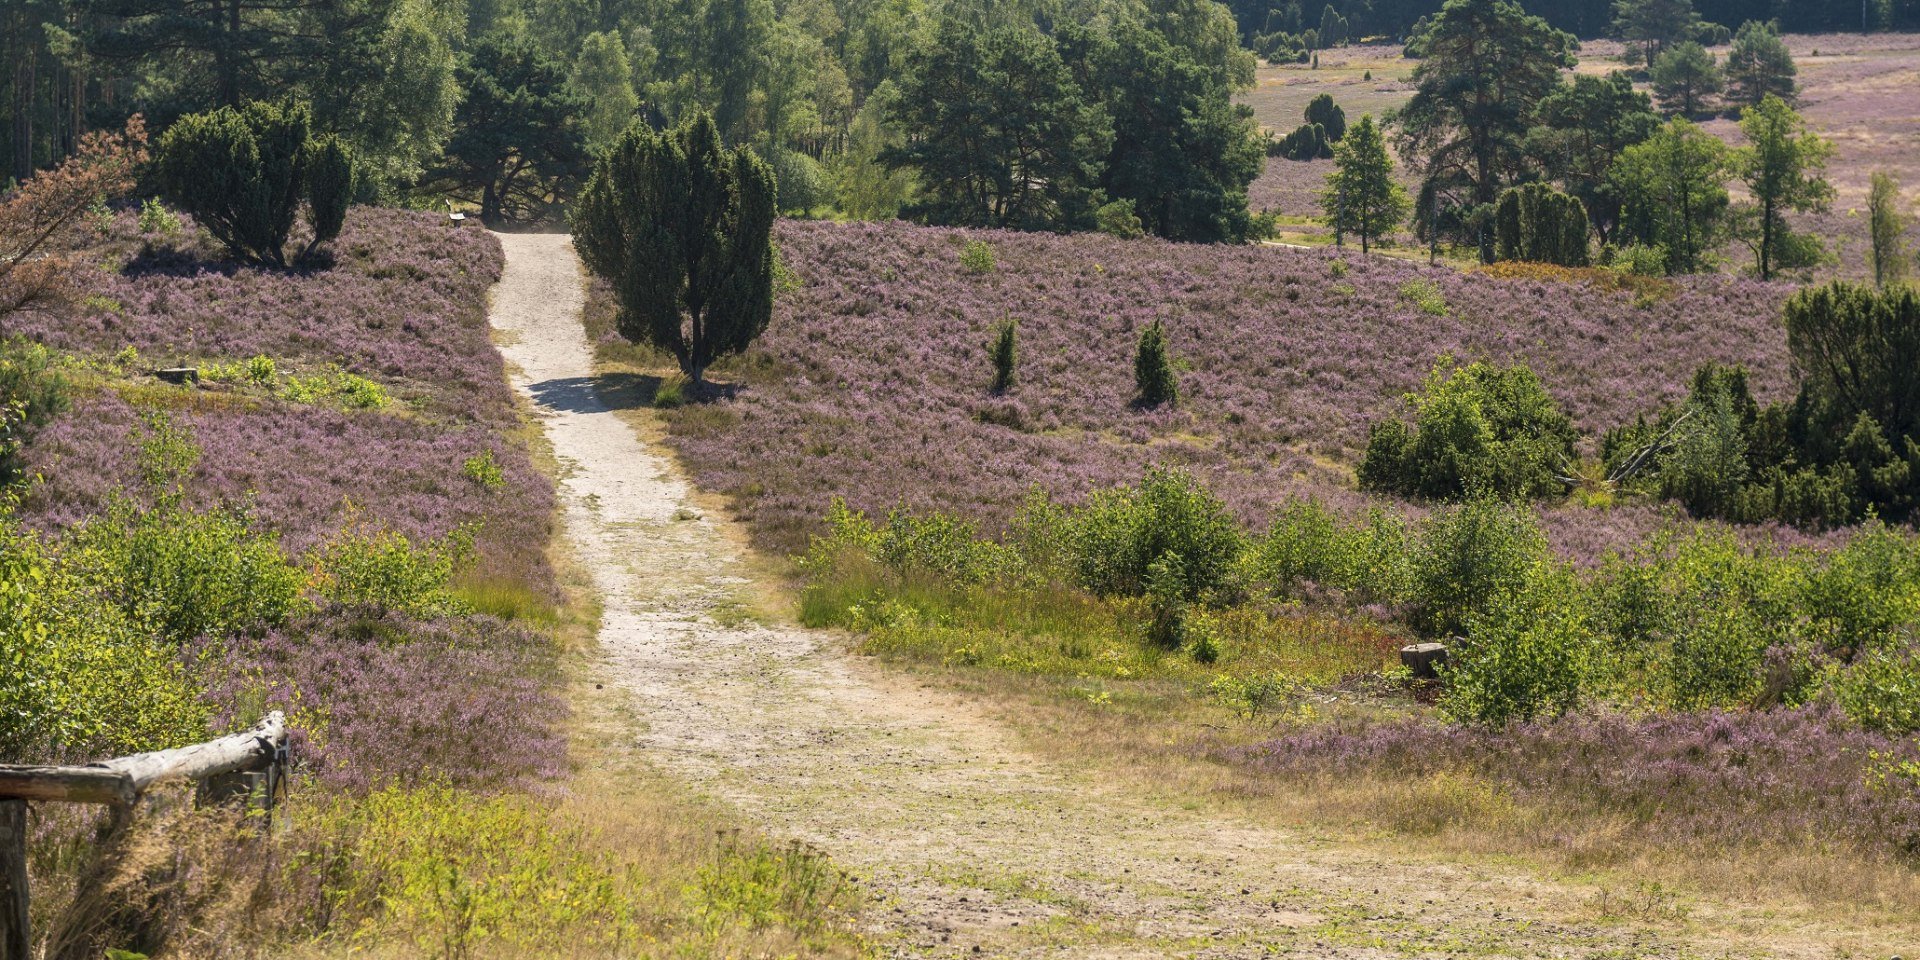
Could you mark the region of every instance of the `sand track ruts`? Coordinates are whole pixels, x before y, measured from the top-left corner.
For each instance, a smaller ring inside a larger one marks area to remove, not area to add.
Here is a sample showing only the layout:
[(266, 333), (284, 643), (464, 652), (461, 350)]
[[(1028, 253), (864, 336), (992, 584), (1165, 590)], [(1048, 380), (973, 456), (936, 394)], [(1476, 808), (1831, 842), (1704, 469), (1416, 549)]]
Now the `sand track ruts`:
[(1542, 881), (1517, 870), (1394, 858), (1247, 822), (1034, 757), (1006, 728), (958, 696), (922, 688), (858, 658), (833, 634), (751, 622), (730, 613), (752, 580), (742, 539), (725, 518), (703, 514), (669, 452), (650, 446), (597, 396), (592, 351), (579, 321), (584, 295), (578, 261), (565, 235), (500, 235), (508, 257), (491, 313), (517, 388), (529, 398), (561, 465), (560, 489), (571, 553), (589, 569), (605, 608), (592, 674), (622, 701), (618, 721), (595, 729), (609, 744), (739, 811), (772, 835), (813, 842), (862, 879), (876, 896), (871, 918), (884, 951), (899, 956), (1106, 957), (1676, 956), (1833, 955), (1834, 940), (1796, 936), (1784, 943), (1763, 923), (1701, 944), (1702, 929), (1663, 932), (1595, 918), (1586, 892)]

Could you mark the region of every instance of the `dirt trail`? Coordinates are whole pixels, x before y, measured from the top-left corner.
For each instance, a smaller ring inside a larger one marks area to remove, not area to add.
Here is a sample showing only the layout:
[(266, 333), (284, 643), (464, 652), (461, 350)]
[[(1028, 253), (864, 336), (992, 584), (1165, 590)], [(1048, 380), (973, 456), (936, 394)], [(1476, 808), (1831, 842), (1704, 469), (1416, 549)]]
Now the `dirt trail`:
[(594, 393), (591, 350), (578, 320), (583, 298), (577, 261), (565, 235), (502, 235), (508, 260), (491, 315), (519, 389), (531, 398), (562, 465), (561, 491), (574, 555), (591, 570), (605, 605), (595, 677), (629, 701), (606, 735), (680, 780), (735, 807), (774, 835), (816, 843), (878, 891), (874, 918), (887, 950), (898, 956), (1219, 957), (1557, 956), (1562, 957), (1757, 956), (1734, 938), (1682, 945), (1656, 931), (1595, 917), (1589, 895), (1499, 870), (1394, 861), (1284, 831), (1261, 828), (1104, 782), (1094, 773), (1036, 761), (1006, 730), (957, 697), (915, 687), (849, 654), (834, 635), (742, 621), (737, 604), (752, 582), (742, 538), (719, 517), (705, 516), (669, 455), (650, 447)]

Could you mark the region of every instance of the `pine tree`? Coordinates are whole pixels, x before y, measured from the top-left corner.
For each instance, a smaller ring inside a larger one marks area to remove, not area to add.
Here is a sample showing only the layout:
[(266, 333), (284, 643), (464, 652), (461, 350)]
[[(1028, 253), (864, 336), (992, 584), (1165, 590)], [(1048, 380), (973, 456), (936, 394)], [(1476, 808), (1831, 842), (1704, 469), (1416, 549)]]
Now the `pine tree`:
[(1388, 232), (1407, 215), (1409, 204), (1405, 191), (1393, 176), (1393, 162), (1380, 131), (1369, 114), (1357, 121), (1346, 138), (1334, 149), (1336, 168), (1321, 195), (1321, 204), (1328, 224), (1341, 233), (1353, 233), (1359, 236), (1363, 252), (1369, 252), (1372, 242)]
[(1696, 42), (1689, 41), (1674, 46), (1661, 54), (1653, 64), (1651, 74), (1655, 93), (1666, 110), (1686, 116), (1696, 115), (1706, 107), (1708, 99), (1724, 90), (1724, 83), (1718, 62), (1710, 52)]
[[(1412, 73), (1417, 89), (1405, 106), (1390, 118), (1402, 156), (1416, 158), (1424, 165), (1417, 223), (1424, 237), (1440, 225), (1427, 222), (1442, 196), (1456, 209), (1491, 209), (1501, 189), (1510, 183), (1514, 172), (1528, 167), (1523, 143), (1539, 102), (1562, 86), (1561, 70), (1573, 67), (1574, 38), (1508, 0), (1448, 0), (1418, 39), (1426, 54)], [(1490, 237), (1482, 236), (1482, 258), (1491, 258)]]
[(1138, 339), (1134, 367), (1137, 405), (1149, 408), (1177, 402), (1178, 388), (1164, 327), (1157, 318), (1142, 331)]
[(1835, 192), (1823, 174), (1832, 150), (1831, 143), (1805, 129), (1804, 120), (1778, 97), (1767, 95), (1756, 108), (1746, 110), (1739, 124), (1749, 144), (1733, 153), (1733, 168), (1746, 185), (1753, 200), (1740, 209), (1739, 230), (1755, 253), (1758, 276), (1767, 281), (1779, 267), (1807, 266), (1818, 261), (1824, 252), (1817, 237), (1793, 232), (1785, 221), (1785, 212), (1823, 211)]
[(767, 327), (772, 307), (774, 176), (765, 162), (746, 148), (723, 149), (714, 119), (698, 112), (682, 126), (662, 133), (634, 124), (601, 159), (574, 209), (573, 240), (590, 270), (612, 282), (619, 304), (616, 324), (622, 336), (670, 351), (698, 389), (710, 364), (719, 357), (741, 352)]
[(1725, 72), (1729, 100), (1743, 106), (1758, 106), (1767, 95), (1773, 95), (1790, 104), (1795, 98), (1797, 68), (1775, 25), (1769, 22), (1748, 21), (1739, 28), (1728, 56)]
[(1662, 52), (1672, 44), (1694, 39), (1699, 33), (1703, 23), (1689, 0), (1616, 0), (1614, 25), (1622, 40), (1641, 43), (1644, 62), (1651, 66)]

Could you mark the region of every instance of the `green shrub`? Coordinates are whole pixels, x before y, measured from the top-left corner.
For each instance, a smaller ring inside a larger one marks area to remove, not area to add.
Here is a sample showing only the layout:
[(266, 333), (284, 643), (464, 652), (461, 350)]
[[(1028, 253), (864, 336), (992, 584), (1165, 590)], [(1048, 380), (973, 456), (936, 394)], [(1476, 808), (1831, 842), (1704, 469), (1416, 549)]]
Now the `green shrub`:
[(1320, 124), (1304, 123), (1269, 147), (1269, 154), (1296, 161), (1310, 161), (1332, 157), (1331, 141), (1325, 129)]
[(1244, 542), (1239, 530), (1221, 502), (1183, 470), (1152, 468), (1138, 486), (1098, 492), (1067, 520), (1071, 560), (1081, 586), (1097, 594), (1135, 596), (1145, 594), (1152, 565), (1169, 556), (1178, 561), (1180, 599), (1192, 601), (1207, 593), (1227, 589)]
[(1144, 228), (1137, 214), (1134, 201), (1130, 198), (1121, 198), (1109, 202), (1099, 207), (1095, 212), (1095, 224), (1098, 231), (1123, 239), (1136, 239), (1145, 235)]
[(157, 234), (170, 237), (178, 234), (182, 228), (181, 220), (157, 198), (150, 197), (143, 202), (138, 217), (138, 225), (143, 234)]
[(484, 489), (489, 491), (501, 489), (505, 484), (505, 476), (491, 449), (487, 449), (478, 454), (463, 461), (462, 470), (463, 475)]
[(210, 713), (181, 658), (114, 603), (105, 583), (83, 579), (68, 561), (52, 552), (34, 535), (18, 530), (11, 518), (0, 517), (0, 754), (12, 762), (75, 760), (183, 745), (204, 737)]
[(1681, 502), (1698, 517), (1728, 517), (1736, 513), (1740, 491), (1749, 478), (1749, 440), (1759, 413), (1750, 393), (1744, 369), (1710, 364), (1697, 371), (1690, 396), (1682, 408), (1683, 421), (1674, 423), (1668, 447), (1659, 454), (1657, 480), (1661, 496)]
[(67, 383), (54, 367), (54, 355), (43, 346), (25, 341), (0, 342), (0, 489), (20, 480), (24, 469), (21, 455), (27, 443), (56, 416), (67, 408)]
[(982, 275), (993, 272), (997, 265), (993, 248), (985, 240), (973, 240), (965, 244), (960, 255), (960, 265), (965, 272), (977, 275)]
[(452, 578), (471, 553), (471, 537), (463, 533), (419, 548), (397, 531), (368, 528), (356, 518), (308, 553), (307, 564), (312, 572), (311, 587), (316, 596), (335, 604), (378, 612), (392, 611), (423, 620), (468, 612), (465, 604), (451, 588)]
[(1450, 359), (1444, 359), (1431, 371), (1421, 392), (1407, 398), (1414, 420), (1412, 427), (1394, 420), (1374, 424), (1358, 475), (1361, 488), (1443, 500), (1457, 500), (1486, 493), (1506, 500), (1564, 494), (1567, 485), (1557, 477), (1562, 464), (1571, 461), (1576, 434), (1571, 422), (1526, 366), (1496, 367), (1479, 362), (1457, 370)]
[(1448, 687), (1441, 706), (1455, 720), (1495, 727), (1561, 715), (1578, 707), (1587, 696), (1598, 666), (1590, 617), (1570, 572), (1539, 562), (1520, 571), (1516, 579), (1493, 592), (1471, 618), (1464, 633), (1450, 648), (1451, 660), (1442, 668)]
[(1909, 646), (1905, 649), (1880, 649), (1870, 651), (1838, 673), (1833, 686), (1837, 701), (1850, 718), (1867, 728), (1897, 735), (1920, 733), (1920, 647)]
[(777, 205), (782, 212), (799, 214), (804, 217), (811, 217), (814, 211), (831, 204), (835, 195), (834, 186), (829, 176), (818, 160), (805, 153), (785, 149), (774, 151), (772, 165), (775, 176)]
[(351, 148), (341, 137), (326, 135), (310, 140), (307, 145), (306, 189), (309, 206), (309, 224), (314, 234), (310, 248), (337, 238), (344, 224), (346, 213), (357, 191), (355, 166)]
[(1488, 602), (1524, 586), (1529, 575), (1548, 558), (1547, 542), (1531, 510), (1482, 499), (1438, 511), (1425, 522), (1414, 564), (1411, 597), (1416, 625), (1430, 635), (1446, 636), (1462, 633)]
[(1442, 293), (1436, 284), (1428, 280), (1414, 279), (1406, 282), (1399, 288), (1399, 296), (1405, 302), (1430, 315), (1437, 316), (1447, 316), (1450, 309)]
[(1610, 262), (1605, 265), (1612, 270), (1634, 276), (1649, 277), (1663, 277), (1667, 275), (1667, 254), (1664, 248), (1657, 245), (1630, 243), (1613, 251)]
[(300, 103), (255, 101), (243, 107), (224, 107), (208, 113), (187, 115), (175, 122), (158, 141), (153, 172), (162, 193), (189, 213), (235, 256), (281, 266), (287, 262), (285, 248), (303, 199), (313, 209), (313, 237), (302, 256), (337, 235), (352, 193), (352, 159), (345, 146), (333, 137), (312, 139), (310, 110)]
[(990, 390), (995, 394), (1001, 394), (1011, 388), (1014, 382), (1017, 359), (1017, 321), (1009, 317), (996, 326), (994, 339), (989, 346), (989, 354), (993, 369), (993, 374)]
[(1138, 405), (1149, 408), (1176, 403), (1178, 398), (1178, 386), (1165, 330), (1157, 318), (1142, 331), (1137, 342), (1134, 366), (1136, 393), (1135, 400)]
[(1281, 509), (1264, 537), (1256, 544), (1252, 554), (1253, 578), (1284, 596), (1298, 596), (1307, 584), (1334, 586), (1345, 563), (1346, 534), (1336, 516), (1316, 499), (1293, 499)]
[(1762, 664), (1769, 642), (1769, 628), (1744, 605), (1724, 601), (1696, 606), (1687, 620), (1675, 626), (1661, 675), (1665, 704), (1679, 710), (1751, 706), (1763, 687)]
[(330, 366), (325, 372), (308, 376), (290, 376), (285, 379), (281, 392), (283, 398), (296, 403), (313, 404), (331, 401), (349, 409), (382, 409), (389, 405), (391, 399), (384, 387), (373, 380)]

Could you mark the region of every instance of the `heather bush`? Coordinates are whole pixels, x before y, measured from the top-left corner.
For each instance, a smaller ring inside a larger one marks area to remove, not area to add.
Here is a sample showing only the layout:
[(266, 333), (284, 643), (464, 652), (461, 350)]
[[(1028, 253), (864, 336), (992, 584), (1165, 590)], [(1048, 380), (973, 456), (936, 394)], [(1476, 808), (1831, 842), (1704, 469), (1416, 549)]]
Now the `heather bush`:
[[(1411, 720), (1361, 726), (1330, 724), (1306, 727), (1229, 756), (1255, 770), (1309, 781), (1343, 782), (1373, 777), (1409, 784), (1444, 773), (1467, 776), (1538, 812), (1539, 839), (1591, 865), (1594, 831), (1640, 838), (1650, 847), (1685, 850), (1766, 849), (1804, 844), (1850, 856), (1907, 861), (1920, 846), (1920, 795), (1903, 783), (1878, 784), (1874, 769), (1916, 760), (1915, 743), (1859, 729), (1834, 710), (1815, 708), (1670, 714), (1589, 713), (1495, 729), (1477, 725), (1442, 726)], [(1512, 822), (1481, 818), (1487, 811), (1466, 810), (1468, 829), (1508, 827)]]
[(1134, 361), (1135, 401), (1140, 406), (1150, 408), (1177, 402), (1179, 393), (1178, 384), (1164, 326), (1157, 319), (1141, 331), (1136, 346)]
[(1502, 368), (1479, 362), (1457, 369), (1449, 357), (1433, 367), (1422, 392), (1406, 398), (1414, 418), (1411, 426), (1394, 419), (1375, 424), (1370, 435), (1365, 456), (1357, 471), (1361, 488), (1450, 501), (1482, 493), (1506, 499), (1524, 499), (1564, 493), (1566, 486), (1557, 476), (1562, 464), (1571, 460), (1575, 435), (1572, 423), (1530, 370), (1520, 365)]
[(0, 491), (21, 479), (24, 469), (22, 454), (28, 442), (68, 405), (65, 379), (54, 368), (54, 356), (45, 347), (25, 341), (0, 341)]

